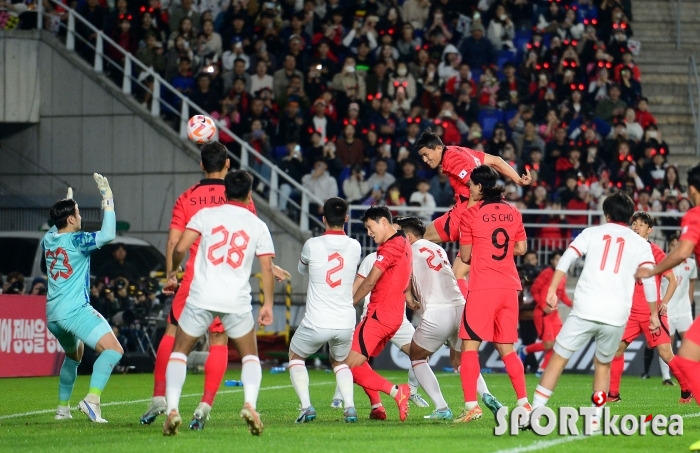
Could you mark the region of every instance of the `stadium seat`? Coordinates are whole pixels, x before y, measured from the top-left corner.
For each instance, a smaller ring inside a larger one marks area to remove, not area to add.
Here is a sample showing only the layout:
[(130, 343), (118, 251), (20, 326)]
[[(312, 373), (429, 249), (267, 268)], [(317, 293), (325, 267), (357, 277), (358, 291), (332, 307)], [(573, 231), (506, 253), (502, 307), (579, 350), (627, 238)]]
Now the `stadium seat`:
[(479, 123), (482, 128), (482, 134), (485, 139), (491, 139), (496, 123), (504, 121), (504, 115), (502, 111), (494, 109), (483, 109), (479, 111), (478, 118)]
[(283, 158), (289, 154), (287, 147), (283, 145), (284, 146), (279, 146), (275, 147), (273, 153), (273, 157), (275, 161), (279, 161)]

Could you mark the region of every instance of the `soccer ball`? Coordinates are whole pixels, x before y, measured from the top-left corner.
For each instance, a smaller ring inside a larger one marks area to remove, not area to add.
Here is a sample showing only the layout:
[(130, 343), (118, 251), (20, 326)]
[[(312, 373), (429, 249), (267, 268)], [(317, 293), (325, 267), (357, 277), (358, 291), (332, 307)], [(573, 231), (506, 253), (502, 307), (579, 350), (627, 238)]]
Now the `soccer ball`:
[(217, 128), (213, 119), (204, 115), (195, 115), (189, 119), (187, 127), (188, 139), (197, 144), (207, 144), (212, 142), (217, 132)]

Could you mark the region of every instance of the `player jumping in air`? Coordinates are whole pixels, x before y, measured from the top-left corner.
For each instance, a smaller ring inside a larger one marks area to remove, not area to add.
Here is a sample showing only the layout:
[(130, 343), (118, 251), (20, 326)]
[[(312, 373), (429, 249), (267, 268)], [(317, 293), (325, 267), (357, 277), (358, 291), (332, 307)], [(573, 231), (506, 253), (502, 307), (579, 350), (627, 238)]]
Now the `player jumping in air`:
[(89, 304), (90, 254), (113, 240), (116, 234), (116, 221), (112, 191), (106, 178), (96, 173), (94, 177), (103, 199), (102, 205), (104, 215), (100, 232), (87, 233), (81, 231), (81, 218), (77, 202), (72, 199), (72, 189), (68, 189), (67, 198), (56, 202), (50, 210), (50, 216), (54, 224), (41, 241), (48, 277), (47, 306), (47, 328), (56, 338), (66, 353), (60, 372), (59, 385), (59, 401), (55, 419), (71, 419), (69, 402), (77, 375), (77, 368), (82, 358), (85, 344), (100, 355), (94, 363), (88, 393), (79, 404), (79, 409), (93, 422), (106, 423), (101, 414), (100, 403), (101, 394), (108, 381), (114, 367), (122, 357), (123, 350), (107, 321)]
[[(166, 276), (172, 271), (170, 267), (173, 250), (183, 234), (190, 219), (203, 208), (223, 205), (226, 201), (224, 178), (230, 167), (230, 162), (225, 146), (217, 142), (202, 147), (200, 166), (205, 174), (204, 179), (180, 195), (173, 209), (166, 251)], [(189, 251), (189, 265), (187, 266), (179, 289), (175, 294), (167, 322), (165, 333), (160, 342), (157, 352), (154, 373), (154, 386), (153, 395), (149, 407), (139, 420), (143, 424), (151, 424), (158, 415), (165, 413), (166, 407), (165, 395), (166, 379), (165, 373), (169, 357), (173, 347), (179, 318), (188, 296), (194, 273), (194, 262), (200, 241), (195, 241)], [(215, 397), (228, 365), (228, 338), (219, 319), (215, 318), (209, 330), (209, 353), (204, 368), (204, 392), (200, 403), (194, 412), (189, 429), (203, 429), (210, 413)], [(290, 275), (285, 271), (273, 265), (273, 270), (279, 281)], [(163, 289), (165, 294), (173, 294), (177, 288), (177, 282)], [(253, 214), (257, 213), (252, 198), (246, 206)]]
[(168, 277), (168, 285), (177, 285), (176, 271), (188, 250), (198, 239), (203, 253), (197, 253), (194, 262), (194, 274), (185, 306), (181, 314), (173, 348), (166, 370), (166, 382), (167, 418), (162, 429), (165, 436), (176, 435), (182, 422), (178, 408), (182, 389), (186, 376), (187, 356), (200, 336), (204, 334), (217, 316), (242, 359), (241, 379), (244, 389), (244, 405), (240, 413), (254, 436), (263, 432), (263, 424), (255, 409), (262, 375), (257, 349), (254, 320), (252, 315), (250, 277), (254, 256), (258, 258), (261, 268), (264, 303), (260, 309), (258, 324), (270, 325), (273, 320), (274, 277), (272, 272), (274, 249), (270, 233), (265, 223), (250, 212), (249, 205), (253, 178), (246, 171), (238, 170), (227, 174), (224, 180), (227, 204), (199, 211), (187, 224), (187, 228), (173, 250), (171, 271)]
[[(660, 263), (655, 266), (653, 270), (641, 269), (637, 272), (636, 278), (644, 278), (661, 274), (668, 270), (673, 268), (689, 258), (694, 252), (696, 260), (700, 255), (700, 164), (688, 170), (687, 182), (689, 195), (694, 207), (685, 214), (681, 222), (681, 234), (678, 246)], [(681, 347), (672, 361), (678, 363), (680, 370), (688, 381), (689, 387), (696, 400), (700, 405), (700, 318), (697, 318), (685, 333)], [(689, 447), (694, 451), (700, 450), (700, 440)]]
[[(634, 203), (625, 193), (615, 193), (604, 200), (603, 209), (607, 224), (586, 228), (570, 245), (559, 261), (548, 290), (547, 301), (551, 309), (557, 306), (559, 284), (573, 262), (579, 257), (586, 256), (583, 269), (575, 289), (573, 308), (556, 339), (553, 354), (535, 391), (533, 408), (545, 406), (550, 398), (565, 367), (572, 355), (587, 344), (593, 336), (596, 341), (593, 388), (594, 392), (608, 392), (610, 381), (610, 365), (617, 350), (630, 314), (635, 283), (634, 274), (640, 266), (653, 266), (654, 258), (649, 243), (631, 230), (627, 225), (634, 211)], [(658, 313), (656, 308), (657, 292), (655, 279), (646, 277), (643, 281), (644, 292), (650, 309), (649, 326), (653, 333), (660, 328)], [(599, 406), (593, 419), (593, 429), (599, 429), (603, 406)], [(521, 426), (529, 426), (531, 420), (526, 420)]]
[[(681, 389), (680, 403), (689, 403), (692, 397), (685, 379), (680, 372), (677, 363), (672, 361), (673, 354), (666, 313), (668, 304), (677, 287), (677, 283), (672, 270), (668, 270), (661, 276), (668, 281), (668, 289), (657, 307), (659, 311), (660, 329), (652, 332), (649, 327), (649, 306), (646, 302), (643, 285), (638, 281), (634, 288), (632, 309), (616, 355), (611, 364), (610, 387), (607, 402), (620, 402), (620, 383), (624, 367), (624, 352), (632, 341), (637, 338), (640, 334), (644, 334), (649, 348), (656, 348), (661, 359), (668, 364), (679, 381)], [(632, 217), (632, 230), (647, 241), (653, 229), (654, 219), (648, 212), (636, 212)], [(654, 258), (654, 263), (660, 263), (666, 255), (656, 244), (649, 242)], [(661, 278), (656, 276), (657, 293), (660, 294)]]
[(398, 405), (400, 421), (405, 421), (408, 414), (410, 391), (408, 384), (394, 385), (374, 371), (367, 362), (368, 358), (377, 356), (399, 328), (405, 315), (405, 294), (409, 287), (411, 272), (411, 248), (404, 234), (393, 227), (391, 213), (387, 207), (370, 207), (361, 218), (369, 235), (378, 245), (377, 258), (370, 272), (357, 289), (352, 299), (355, 305), (371, 292), (367, 315), (355, 330), (352, 347), (346, 362), (351, 368), (355, 383), (366, 389), (383, 392), (393, 397)]
[[(544, 356), (537, 372), (540, 376), (550, 360), (555, 339), (562, 327), (562, 322), (557, 308), (550, 308), (546, 301), (547, 292), (562, 252), (557, 250), (550, 255), (550, 266), (542, 271), (536, 278), (531, 287), (531, 293), (535, 302), (534, 321), (538, 336), (541, 341), (527, 345), (521, 345), (517, 351), (523, 363), (528, 354), (545, 351)], [(557, 291), (557, 298), (570, 308), (573, 304), (566, 293), (566, 277), (564, 276), (560, 282)]]
[[(459, 240), (460, 219), (464, 210), (469, 207), (470, 190), (467, 183), (473, 170), (480, 165), (485, 165), (494, 169), (520, 186), (529, 185), (532, 181), (528, 169), (526, 174), (521, 176), (501, 158), (468, 148), (455, 146), (445, 146), (440, 138), (428, 128), (415, 143), (415, 147), (424, 162), (433, 170), (442, 165), (442, 170), (447, 176), (455, 195), (456, 203), (452, 209), (437, 219), (427, 227), (424, 239), (434, 242), (450, 242)], [(469, 272), (469, 265), (460, 260), (455, 260), (453, 264), (453, 270), (462, 294), (466, 298), (468, 287), (465, 278)]]
[(517, 209), (503, 200), (504, 187), (496, 185), (499, 177), (495, 170), (483, 164), (472, 171), (469, 183), (471, 208), (461, 212), (460, 235), (460, 253), (462, 261), (471, 265), (469, 289), (463, 314), (460, 332), (462, 357), (460, 373), (464, 395), (465, 408), (455, 422), (468, 422), (482, 418), (482, 411), (477, 402), (477, 382), (480, 372), (478, 350), (482, 341), (493, 342), (503, 361), (517, 397), (519, 406), (530, 409), (527, 397), (523, 364), (515, 352), (513, 344), (518, 340), (518, 322), (519, 310), (518, 293), (522, 288), (513, 256), (522, 255), (526, 252), (526, 238), (521, 214)]
[(348, 219), (348, 205), (345, 200), (336, 197), (326, 200), (323, 207), (323, 222), (327, 229), (322, 236), (309, 239), (304, 245), (298, 267), (299, 273), (309, 277), (305, 315), (290, 342), (289, 357), (289, 368), (290, 378), (301, 403), (301, 411), (296, 420), (296, 424), (315, 420), (316, 412), (311, 403), (309, 389), (309, 376), (305, 364), (306, 358), (315, 353), (325, 344), (329, 343), (330, 361), (336, 376), (337, 386), (345, 403), (344, 418), (346, 422), (357, 422), (357, 417), (353, 397), (353, 375), (345, 361), (350, 351), (355, 323), (355, 313), (352, 296), (353, 281), (361, 256), (361, 247), (358, 241), (347, 236), (343, 228)]
[[(427, 360), (429, 356), (435, 353), (444, 344), (449, 341), (452, 350), (458, 354), (460, 350), (459, 331), (465, 301), (459, 290), (456, 280), (444, 249), (440, 246), (424, 239), (425, 227), (418, 217), (401, 217), (394, 220), (395, 226), (403, 231), (411, 244), (413, 255), (412, 270), (413, 268), (412, 284), (413, 294), (416, 299), (412, 308), (422, 312), (420, 324), (415, 330), (410, 346), (410, 356), (412, 367), (418, 380), (437, 407), (426, 419), (451, 420), (453, 415), (442, 395), (438, 382)], [(486, 406), (495, 414), (502, 405), (494, 396), (490, 394), (482, 375), (478, 375), (477, 390)]]

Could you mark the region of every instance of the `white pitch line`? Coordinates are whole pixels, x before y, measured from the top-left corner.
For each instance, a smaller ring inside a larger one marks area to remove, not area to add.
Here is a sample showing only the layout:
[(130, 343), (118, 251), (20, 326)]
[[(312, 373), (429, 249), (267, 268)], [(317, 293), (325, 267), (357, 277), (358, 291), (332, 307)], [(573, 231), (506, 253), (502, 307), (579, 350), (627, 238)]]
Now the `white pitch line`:
[[(597, 432), (590, 436), (581, 435), (564, 437), (551, 440), (539, 441), (527, 446), (522, 446), (503, 450), (499, 450), (492, 453), (522, 453), (534, 451), (538, 451), (553, 447), (558, 445), (575, 441), (585, 440), (587, 439), (601, 434), (601, 432)], [(700, 417), (700, 412), (682, 416), (684, 419), (689, 418), (695, 418)]]
[[(57, 409), (53, 408), (53, 409), (40, 410), (14, 414), (0, 415), (0, 420), (7, 419), (24, 417), (34, 415), (50, 413), (54, 413)], [(151, 398), (143, 399), (123, 401), (109, 402), (101, 404), (101, 407), (111, 406), (126, 405), (148, 402), (150, 402)], [(260, 391), (269, 390), (275, 390), (293, 388), (292, 384), (291, 385), (276, 386), (260, 388)], [(238, 393), (243, 391), (242, 387), (241, 389), (224, 390), (216, 393), (218, 394), (225, 394)], [(202, 393), (189, 394), (181, 395), (181, 398), (197, 397), (201, 397)], [(309, 386), (335, 384), (334, 380), (333, 382), (326, 382), (310, 383)], [(78, 407), (73, 407), (71, 411), (77, 411)]]

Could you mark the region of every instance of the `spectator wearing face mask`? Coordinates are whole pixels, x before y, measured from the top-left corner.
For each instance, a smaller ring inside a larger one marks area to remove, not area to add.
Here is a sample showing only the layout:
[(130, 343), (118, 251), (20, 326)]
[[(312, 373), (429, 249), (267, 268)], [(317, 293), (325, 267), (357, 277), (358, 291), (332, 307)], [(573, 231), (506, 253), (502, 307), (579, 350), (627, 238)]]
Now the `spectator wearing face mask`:
[(391, 77), (389, 81), (387, 93), (390, 97), (394, 97), (399, 88), (404, 88), (406, 100), (410, 103), (415, 99), (417, 92), (415, 77), (409, 73), (406, 63), (399, 63), (397, 66), (397, 70), (395, 76)]

